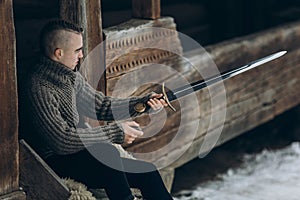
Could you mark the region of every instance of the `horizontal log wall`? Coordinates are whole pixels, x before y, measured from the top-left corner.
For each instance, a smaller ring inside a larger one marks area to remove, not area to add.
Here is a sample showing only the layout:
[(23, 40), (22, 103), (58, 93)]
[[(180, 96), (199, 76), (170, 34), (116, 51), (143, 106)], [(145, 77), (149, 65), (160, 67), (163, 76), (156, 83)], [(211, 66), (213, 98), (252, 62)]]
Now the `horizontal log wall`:
[[(212, 134), (212, 132), (207, 132), (212, 114), (219, 112), (223, 109), (226, 109), (226, 116), (224, 124), (214, 124), (215, 127), (209, 127), (214, 130), (224, 125), (222, 133), (218, 140), (216, 145), (219, 145), (255, 127), (272, 119), (276, 116), (293, 107), (300, 103), (299, 93), (299, 69), (300, 65), (299, 55), (300, 51), (299, 47), (300, 41), (300, 23), (298, 22), (261, 32), (221, 43), (211, 46), (207, 46), (206, 49), (214, 60), (220, 71), (224, 71), (280, 50), (288, 50), (288, 54), (281, 58), (245, 73), (225, 81), (224, 84), (226, 91), (226, 104), (211, 108), (211, 98), (220, 95), (221, 91), (216, 90), (211, 93), (206, 89), (196, 93), (199, 102), (200, 112), (195, 111), (193, 107), (189, 107), (189, 102), (185, 102), (184, 107), (190, 114), (185, 121), (190, 123), (180, 124), (181, 112), (175, 112), (167, 110), (168, 118), (161, 132), (150, 138), (138, 140), (134, 145), (127, 147), (129, 151), (142, 153), (149, 152), (162, 147), (169, 143), (177, 132), (179, 124), (187, 132), (193, 128), (193, 123), (199, 123), (199, 128), (195, 137), (181, 137), (165, 155), (161, 155), (158, 159), (155, 155), (145, 156), (141, 158), (156, 162), (163, 166), (168, 164), (171, 160), (176, 158), (178, 152), (186, 147), (188, 149), (181, 158), (171, 164), (169, 167), (176, 168), (198, 156), (201, 146), (206, 135)], [(160, 62), (172, 67), (178, 71), (191, 82), (201, 78), (190, 66), (175, 55), (169, 55), (169, 57), (160, 60)], [(133, 73), (134, 70), (121, 73), (119, 68), (118, 75), (112, 76), (108, 76), (109, 94), (111, 94), (115, 84), (124, 74)], [(196, 65), (203, 65), (203, 59), (200, 59), (199, 52), (197, 50), (187, 53), (187, 58), (197, 63)], [(145, 94), (155, 87), (149, 86), (144, 86), (140, 88)], [(155, 127), (147, 127), (145, 131), (150, 133)], [(170, 80), (175, 78), (166, 76), (162, 79)], [(147, 124), (147, 119), (142, 119), (141, 122)], [(137, 58), (128, 56), (134, 61)], [(179, 105), (175, 103), (175, 107)]]
[[(212, 46), (207, 48), (220, 69), (225, 71), (230, 66), (237, 66), (249, 61), (282, 49), (288, 50), (288, 54), (277, 60), (228, 80), (224, 82), (226, 90), (227, 99), (227, 108), (226, 106), (227, 115), (223, 129), (222, 134), (219, 139), (217, 145), (219, 145), (239, 135), (268, 121), (300, 103), (299, 92), (299, 66), (299, 44), (300, 24), (293, 24), (289, 26), (282, 27), (261, 33)], [(205, 128), (198, 132), (199, 136), (195, 138), (193, 144), (178, 162), (173, 163), (173, 167), (178, 167), (194, 158), (198, 156), (205, 135), (207, 134)], [(206, 123), (211, 113), (207, 112), (204, 116), (200, 116), (200, 120), (204, 121), (200, 127), (207, 127)], [(209, 96), (204, 95), (200, 92), (200, 101), (204, 105), (209, 100)], [(172, 155), (166, 155), (167, 158)], [(217, 108), (214, 112), (218, 112)], [(204, 110), (206, 108), (201, 106)]]
[[(256, 69), (250, 71), (226, 81), (225, 83), (227, 98), (227, 115), (222, 134), (218, 142), (220, 144), (225, 142), (238, 135), (272, 119), (276, 116), (293, 107), (300, 103), (299, 92), (299, 61), (299, 45), (300, 23), (295, 23), (290, 25), (284, 26), (264, 32), (230, 41), (206, 48), (211, 54), (217, 65), (222, 70), (227, 70), (227, 66), (236, 66), (262, 56), (281, 50), (288, 50), (288, 54), (281, 58)], [(200, 130), (200, 136), (196, 139), (194, 144), (190, 151), (185, 154), (174, 166), (179, 166), (197, 156), (199, 152), (199, 148), (203, 140), (203, 134)]]

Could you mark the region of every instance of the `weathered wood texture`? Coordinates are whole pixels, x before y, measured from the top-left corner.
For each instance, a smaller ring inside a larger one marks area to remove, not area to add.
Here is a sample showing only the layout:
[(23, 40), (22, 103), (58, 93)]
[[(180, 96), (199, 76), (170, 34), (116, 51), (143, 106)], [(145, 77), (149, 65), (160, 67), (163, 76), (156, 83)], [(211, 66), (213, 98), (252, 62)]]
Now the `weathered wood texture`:
[[(100, 0), (94, 0), (90, 1), (86, 1), (87, 19), (87, 24), (86, 31), (88, 36), (87, 36), (86, 40), (88, 48), (88, 53), (92, 52), (94, 50), (96, 53), (99, 52), (99, 62), (98, 60), (99, 65), (87, 67), (82, 70), (86, 70), (85, 74), (88, 74), (89, 80), (89, 81), (93, 86), (94, 87), (103, 92), (105, 92), (105, 72), (104, 74), (105, 67), (104, 62), (105, 64), (105, 53), (103, 50), (104, 45), (100, 45), (103, 41), (102, 21), (101, 14), (101, 4)], [(100, 80), (101, 80), (99, 84), (99, 79), (95, 79), (95, 74), (101, 74), (103, 75)], [(103, 49), (100, 51), (96, 50), (99, 48)]]
[(160, 5), (160, 0), (132, 0), (132, 11), (133, 17), (139, 18), (150, 19), (156, 19), (160, 18), (160, 14), (161, 10)]
[(18, 191), (2, 196), (0, 196), (0, 200), (26, 200), (26, 197), (24, 192), (22, 191)]
[[(176, 30), (176, 25), (172, 18), (162, 18), (154, 21), (144, 20), (131, 20), (116, 27), (111, 27), (104, 30), (106, 37), (106, 57), (107, 95), (113, 95), (113, 93), (123, 93), (124, 96), (128, 95), (128, 92), (120, 90), (114, 86), (125, 73), (134, 72), (141, 70), (146, 65), (155, 63), (158, 64), (163, 60), (175, 54), (182, 54), (182, 49)], [(133, 87), (132, 83), (128, 81), (128, 87)]]
[[(71, 1), (67, 0), (61, 0), (59, 5), (60, 7), (60, 18), (68, 20), (77, 23), (85, 29), (84, 34), (84, 53), (86, 56), (98, 45), (103, 41), (102, 27), (101, 12), (101, 7), (100, 0), (93, 0), (89, 1), (81, 0), (80, 1), (74, 0)], [(100, 79), (94, 80), (94, 74), (104, 74), (104, 65), (98, 66), (91, 66), (87, 64), (89, 67), (85, 67), (81, 69), (82, 73), (84, 74), (91, 85), (96, 88)], [(102, 88), (103, 92), (106, 88)]]
[(13, 14), (12, 0), (0, 1), (0, 50), (1, 55), (0, 62), (0, 106), (0, 145), (1, 145), (0, 152), (1, 157), (0, 168), (0, 196), (8, 193), (7, 199), (15, 199), (16, 195), (10, 194), (8, 194), (19, 190), (19, 159), (18, 155), (19, 151), (18, 144), (18, 108), (17, 91), (16, 68), (16, 44)]
[[(217, 146), (269, 120), (300, 103), (299, 93), (299, 72), (300, 62), (299, 57), (300, 51), (299, 47), (300, 41), (300, 23), (297, 22), (243, 37), (206, 47), (207, 50), (218, 67), (220, 71), (225, 71), (230, 68), (242, 65), (253, 60), (280, 50), (288, 50), (288, 54), (281, 58), (225, 81), (226, 97), (223, 104), (211, 106), (211, 99), (218, 96), (222, 92), (217, 89), (210, 91), (207, 88), (196, 93), (199, 104), (200, 111), (192, 107), (192, 103), (183, 99), (184, 104), (179, 105), (190, 114), (184, 117), (186, 123), (182, 123), (181, 112), (174, 112), (167, 109), (167, 119), (161, 131), (152, 137), (139, 140), (133, 145), (126, 147), (128, 151), (143, 153), (152, 152), (163, 147), (171, 141), (172, 145), (168, 152), (158, 157), (152, 154), (143, 154), (141, 158), (168, 166), (170, 160), (178, 160), (169, 166), (176, 168), (198, 156), (202, 144), (205, 136), (213, 136), (213, 131), (222, 127), (222, 134), (218, 139)], [(156, 72), (141, 74), (137, 74), (136, 70), (144, 69), (143, 57), (152, 55), (154, 50), (134, 52), (134, 48), (121, 59), (114, 59), (113, 56), (109, 57), (111, 48), (122, 44), (122, 42), (114, 45), (107, 45), (107, 62), (111, 57), (114, 64), (109, 66), (107, 73), (108, 94), (121, 94), (115, 86), (123, 77), (131, 77), (132, 82), (127, 78), (128, 83), (125, 88), (130, 91), (137, 79), (142, 79), (150, 76)], [(191, 83), (202, 77), (186, 60), (175, 54), (169, 54), (158, 62), (152, 60), (148, 63), (158, 63), (165, 64), (161, 68), (170, 66), (177, 71)], [(188, 52), (185, 56), (200, 68), (206, 67), (205, 58), (200, 57), (199, 50)], [(196, 136), (191, 137), (181, 135), (177, 141), (172, 140), (178, 132), (179, 127), (186, 132), (193, 131), (195, 122), (199, 124)], [(227, 114), (224, 123), (219, 123), (210, 124), (211, 116), (225, 109)], [(166, 74), (157, 79), (153, 76), (153, 81), (159, 83), (178, 78), (176, 74)], [(144, 85), (139, 88), (134, 88), (144, 93), (151, 91), (154, 87)], [(176, 154), (180, 151), (186, 151), (181, 158), (177, 159)], [(147, 136), (147, 131), (151, 132), (156, 127), (147, 127), (145, 132)], [(133, 93), (127, 92), (123, 89), (122, 97)], [(147, 119), (142, 119), (141, 123), (147, 124)], [(127, 40), (137, 41), (133, 33), (133, 38)], [(155, 40), (167, 44), (167, 41)], [(176, 101), (174, 107), (179, 107)], [(178, 45), (181, 43), (174, 42)], [(127, 26), (136, 27), (131, 25)]]
[(86, 27), (87, 23), (86, 14), (86, 7), (85, 0), (60, 0), (59, 3), (59, 17), (66, 20), (74, 22), (74, 23), (82, 25), (84, 27)]
[(68, 199), (70, 195), (68, 188), (63, 184), (61, 180), (37, 154), (31, 148), (24, 140), (20, 140), (20, 184), (22, 188), (23, 188), (27, 195), (27, 200), (61, 200)]

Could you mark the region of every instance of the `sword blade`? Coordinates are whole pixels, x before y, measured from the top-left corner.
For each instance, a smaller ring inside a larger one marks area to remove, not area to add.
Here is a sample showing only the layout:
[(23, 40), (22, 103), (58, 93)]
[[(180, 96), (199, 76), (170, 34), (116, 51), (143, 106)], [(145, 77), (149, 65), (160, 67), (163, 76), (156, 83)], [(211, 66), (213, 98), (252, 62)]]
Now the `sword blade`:
[(282, 51), (275, 53), (251, 62), (245, 65), (228, 71), (223, 73), (220, 75), (214, 76), (205, 80), (197, 81), (192, 83), (175, 89), (171, 91), (166, 92), (167, 97), (170, 102), (187, 95), (204, 88), (212, 85), (221, 81), (223, 81), (230, 78), (245, 72), (249, 70), (264, 64), (280, 57), (287, 53), (287, 51)]

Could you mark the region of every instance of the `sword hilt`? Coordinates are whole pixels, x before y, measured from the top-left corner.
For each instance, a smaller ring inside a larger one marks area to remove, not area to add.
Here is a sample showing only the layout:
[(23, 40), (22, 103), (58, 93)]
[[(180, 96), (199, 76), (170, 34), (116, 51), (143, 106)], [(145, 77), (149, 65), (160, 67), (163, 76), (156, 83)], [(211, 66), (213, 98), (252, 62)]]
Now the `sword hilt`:
[[(167, 96), (165, 89), (165, 83), (163, 83), (162, 87), (162, 91), (163, 95), (161, 98), (158, 99), (164, 99), (170, 108), (175, 112), (176, 110), (171, 104)], [(139, 113), (143, 113), (146, 110), (147, 106), (145, 103), (137, 103), (134, 107), (135, 111)]]
[(134, 110), (139, 113), (143, 113), (146, 109), (147, 107), (145, 103), (138, 103), (134, 106)]

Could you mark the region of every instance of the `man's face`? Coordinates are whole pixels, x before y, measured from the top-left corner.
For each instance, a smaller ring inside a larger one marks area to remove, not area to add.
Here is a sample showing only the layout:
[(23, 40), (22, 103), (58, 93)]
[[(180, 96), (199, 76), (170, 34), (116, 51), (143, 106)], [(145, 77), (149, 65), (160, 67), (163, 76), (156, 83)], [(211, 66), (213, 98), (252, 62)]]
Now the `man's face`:
[(68, 32), (68, 40), (69, 40), (66, 46), (64, 47), (63, 48), (63, 52), (59, 62), (63, 64), (69, 68), (73, 70), (79, 62), (82, 57), (83, 59), (83, 50), (82, 52), (83, 44), (82, 34), (77, 34), (72, 32)]

